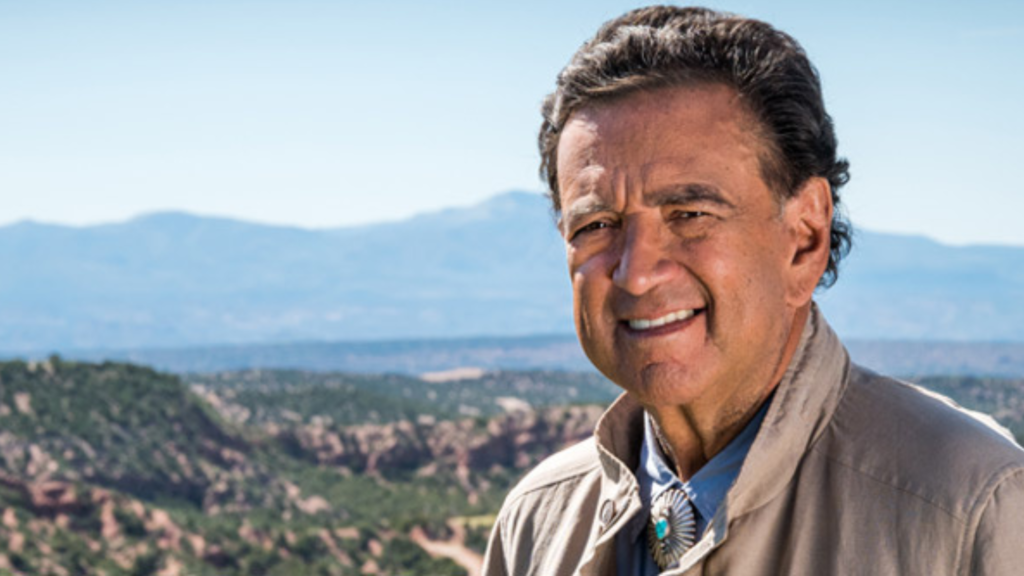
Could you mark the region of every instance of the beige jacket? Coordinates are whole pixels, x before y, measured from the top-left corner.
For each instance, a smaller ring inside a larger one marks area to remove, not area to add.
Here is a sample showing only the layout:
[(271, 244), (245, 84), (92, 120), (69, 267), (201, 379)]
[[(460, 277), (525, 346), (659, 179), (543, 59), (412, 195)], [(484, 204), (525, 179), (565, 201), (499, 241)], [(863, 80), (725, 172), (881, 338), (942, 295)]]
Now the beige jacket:
[[(1024, 451), (997, 431), (945, 400), (851, 364), (848, 355), (819, 312), (814, 312), (738, 477), (701, 540), (681, 560), (680, 567), (664, 574), (707, 575), (960, 575), (979, 574), (1024, 575)], [(642, 435), (642, 409), (625, 394), (602, 415), (593, 438), (542, 461), (509, 495), (494, 526), (485, 563), (485, 575), (603, 575), (615, 573), (615, 537), (620, 530), (635, 530), (646, 521), (633, 471), (637, 468)]]

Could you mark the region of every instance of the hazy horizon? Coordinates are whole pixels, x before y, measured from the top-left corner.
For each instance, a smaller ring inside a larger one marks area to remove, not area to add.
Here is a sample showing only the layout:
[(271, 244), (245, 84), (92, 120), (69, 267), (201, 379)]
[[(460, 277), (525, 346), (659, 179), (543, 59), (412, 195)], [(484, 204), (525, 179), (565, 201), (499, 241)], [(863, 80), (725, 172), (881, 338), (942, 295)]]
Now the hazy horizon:
[[(422, 4), (402, 1), (373, 5), (302, 0), (292, 2), (133, 4), (96, 0), (76, 3), (46, 1), (0, 5), (0, 73), (9, 81), (0, 98), (0, 153), (7, 161), (0, 177), (5, 203), (0, 225), (25, 219), (70, 225), (121, 221), (141, 213), (172, 210), (272, 224), (322, 228), (401, 219), (426, 211), (471, 205), (502, 190), (540, 190), (535, 145), (539, 103), (574, 50), (604, 21), (640, 4), (611, 0), (503, 5)], [(1024, 232), (1015, 215), (1024, 210), (1024, 194), (1015, 172), (1019, 134), (1024, 132), (1024, 78), (1015, 72), (1024, 49), (1024, 4), (1000, 0), (974, 6), (950, 1), (829, 5), (798, 0), (711, 2), (710, 6), (768, 20), (802, 42), (821, 73), (827, 105), (836, 121), (841, 153), (852, 162), (852, 180), (843, 195), (854, 223), (868, 230), (925, 235), (943, 242), (1024, 245)]]
[[(309, 226), (301, 224), (270, 222), (230, 215), (208, 214), (186, 209), (175, 208), (142, 212), (119, 219), (92, 223), (67, 223), (28, 218), (12, 222), (0, 223), (0, 229), (27, 223), (44, 226), (53, 226), (72, 229), (82, 229), (105, 226), (115, 226), (154, 217), (179, 215), (204, 219), (233, 221), (241, 223), (274, 228), (294, 229), (313, 232), (353, 229), (400, 223), (449, 211), (470, 208), (488, 203), (500, 197), (511, 194), (525, 194), (541, 196), (540, 192), (520, 190), (504, 190), (466, 205), (456, 205), (431, 208), (409, 215), (403, 215), (390, 219), (329, 226)], [(1024, 247), (1024, 240), (1020, 244), (979, 241), (951, 242), (923, 233), (892, 231), (884, 231), (860, 226), (854, 221), (854, 231), (855, 237), (862, 232), (894, 236), (919, 237), (948, 247)]]

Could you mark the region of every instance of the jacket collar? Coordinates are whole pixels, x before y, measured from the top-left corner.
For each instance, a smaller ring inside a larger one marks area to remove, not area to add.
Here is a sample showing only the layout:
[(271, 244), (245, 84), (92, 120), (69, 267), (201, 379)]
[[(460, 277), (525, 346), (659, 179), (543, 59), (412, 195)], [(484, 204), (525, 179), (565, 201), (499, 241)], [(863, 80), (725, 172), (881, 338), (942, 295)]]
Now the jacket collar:
[[(729, 521), (766, 504), (783, 490), (795, 473), (802, 458), (828, 425), (845, 388), (850, 364), (848, 354), (814, 303), (796, 351), (777, 388), (765, 418), (733, 486), (720, 506), (704, 538), (681, 559), (679, 572), (685, 571), (725, 539)], [(602, 501), (618, 501), (620, 509), (610, 522), (598, 526), (593, 540), (598, 548), (603, 546), (640, 511), (637, 483), (633, 471), (638, 466), (643, 430), (643, 409), (629, 394), (622, 394), (609, 408), (597, 423), (595, 434), (603, 478), (601, 492)]]
[(847, 352), (818, 309), (814, 304), (799, 345), (777, 389), (775, 396), (733, 488), (727, 498), (731, 511), (728, 518), (734, 518), (765, 504), (783, 491), (795, 473), (803, 457), (828, 426), (847, 384), (850, 362)]

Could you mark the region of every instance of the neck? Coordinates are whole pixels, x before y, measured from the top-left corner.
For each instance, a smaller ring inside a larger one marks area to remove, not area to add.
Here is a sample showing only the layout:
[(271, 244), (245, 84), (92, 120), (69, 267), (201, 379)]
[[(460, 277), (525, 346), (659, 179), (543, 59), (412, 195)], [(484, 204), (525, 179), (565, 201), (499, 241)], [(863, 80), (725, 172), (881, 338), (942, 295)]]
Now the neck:
[(706, 406), (697, 401), (690, 405), (670, 406), (644, 406), (652, 418), (660, 446), (681, 480), (688, 480), (713, 457), (728, 445), (746, 426), (778, 385), (795, 353), (812, 305), (808, 303), (796, 311), (789, 332), (771, 372), (771, 377), (744, 388), (742, 393), (712, 406)]

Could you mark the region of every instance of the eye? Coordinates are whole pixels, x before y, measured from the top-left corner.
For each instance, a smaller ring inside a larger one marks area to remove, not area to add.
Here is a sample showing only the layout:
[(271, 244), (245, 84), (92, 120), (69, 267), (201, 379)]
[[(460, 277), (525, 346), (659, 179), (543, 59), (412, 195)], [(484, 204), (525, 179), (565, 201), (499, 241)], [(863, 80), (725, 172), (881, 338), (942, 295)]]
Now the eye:
[(711, 215), (709, 213), (696, 210), (676, 210), (671, 213), (670, 218), (673, 220), (691, 220)]
[(611, 227), (611, 223), (603, 220), (598, 220), (589, 223), (581, 227), (571, 234), (570, 241), (573, 240), (582, 235)]

